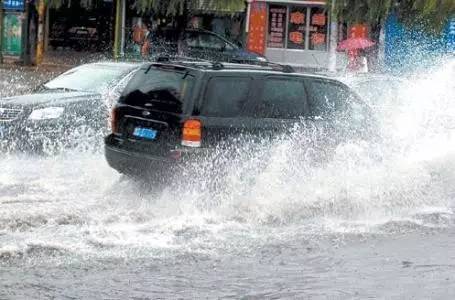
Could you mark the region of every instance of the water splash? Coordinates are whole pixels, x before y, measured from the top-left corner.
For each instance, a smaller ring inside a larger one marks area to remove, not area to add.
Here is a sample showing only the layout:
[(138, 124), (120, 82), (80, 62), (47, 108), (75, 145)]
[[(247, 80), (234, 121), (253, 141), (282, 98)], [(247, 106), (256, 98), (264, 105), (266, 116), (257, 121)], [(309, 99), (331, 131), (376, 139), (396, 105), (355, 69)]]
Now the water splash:
[(343, 233), (391, 233), (404, 230), (420, 230), (453, 226), (454, 190), (451, 185), (455, 177), (454, 142), (450, 120), (454, 115), (453, 61), (427, 74), (412, 77), (412, 84), (400, 87), (396, 107), (376, 109), (376, 114), (381, 123), (382, 141), (378, 143), (354, 140), (349, 140), (328, 151), (329, 156), (318, 155), (325, 144), (318, 144), (317, 139), (325, 131), (309, 126), (297, 126), (291, 134), (257, 144), (237, 147), (233, 156), (223, 156), (222, 150), (197, 163), (197, 167), (178, 175), (162, 190), (156, 191), (151, 184), (141, 184), (118, 175), (105, 164), (102, 154), (82, 149), (62, 152), (55, 156), (36, 156), (9, 154), (1, 158), (0, 192), (0, 259), (18, 259), (71, 253), (83, 256), (112, 256), (161, 255), (170, 251), (203, 253), (213, 255), (221, 251), (248, 251), (272, 240), (291, 239), (296, 235), (306, 234), (312, 237)]

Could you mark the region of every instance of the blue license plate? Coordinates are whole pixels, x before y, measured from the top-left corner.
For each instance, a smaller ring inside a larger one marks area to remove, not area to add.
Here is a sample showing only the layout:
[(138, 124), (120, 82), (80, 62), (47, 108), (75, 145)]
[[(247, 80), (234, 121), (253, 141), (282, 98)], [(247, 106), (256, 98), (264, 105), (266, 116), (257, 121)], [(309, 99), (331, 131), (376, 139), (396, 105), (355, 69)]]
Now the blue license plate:
[(134, 129), (133, 136), (151, 140), (152, 140), (156, 139), (158, 131), (156, 130), (145, 128), (137, 127)]

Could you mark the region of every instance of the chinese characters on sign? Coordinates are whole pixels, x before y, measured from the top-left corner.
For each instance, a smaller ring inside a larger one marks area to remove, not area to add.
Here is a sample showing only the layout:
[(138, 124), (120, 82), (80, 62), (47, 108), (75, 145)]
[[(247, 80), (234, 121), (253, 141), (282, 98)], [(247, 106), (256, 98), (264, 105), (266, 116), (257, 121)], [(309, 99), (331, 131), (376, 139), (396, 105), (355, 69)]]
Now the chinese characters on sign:
[(272, 48), (284, 48), (285, 27), (284, 27), (286, 20), (286, 8), (282, 6), (270, 6), (269, 13), (269, 29), (268, 46)]
[(302, 44), (304, 40), (304, 38), (303, 33), (299, 32), (291, 32), (289, 35), (289, 39), (292, 43), (297, 44)]
[(271, 4), (268, 9), (268, 39), (267, 46), (271, 48), (283, 48), (297, 50), (309, 50), (326, 51), (328, 46), (328, 41), (327, 37), (328, 29), (328, 21), (327, 8), (322, 5), (317, 6), (313, 5), (301, 5), (295, 4), (285, 5)]
[(293, 12), (295, 13), (291, 13), (290, 20), (291, 23), (294, 24), (300, 25), (305, 23), (305, 14), (301, 12)]
[(266, 8), (266, 4), (264, 3), (253, 2), (251, 5), (248, 42), (248, 50), (263, 55), (265, 52), (265, 46), (266, 24), (266, 17), (267, 13)]
[(323, 51), (327, 50), (327, 17), (326, 12), (323, 8), (313, 7), (310, 12), (311, 12), (311, 22), (309, 30), (310, 30), (310, 41), (309, 50), (318, 50)]
[(291, 49), (304, 49), (305, 47), (306, 20), (306, 11), (307, 13), (306, 7), (294, 6), (290, 8), (290, 11), (288, 29), (289, 30), (287, 47)]
[(325, 44), (326, 39), (326, 35), (322, 33), (313, 33), (311, 37), (311, 41), (313, 46)]
[(4, 0), (3, 3), (3, 9), (6, 10), (10, 10), (23, 11), (25, 8), (25, 1), (23, 0)]
[(312, 25), (319, 26), (325, 26), (326, 24), (326, 18), (325, 14), (317, 14), (317, 13), (312, 16)]

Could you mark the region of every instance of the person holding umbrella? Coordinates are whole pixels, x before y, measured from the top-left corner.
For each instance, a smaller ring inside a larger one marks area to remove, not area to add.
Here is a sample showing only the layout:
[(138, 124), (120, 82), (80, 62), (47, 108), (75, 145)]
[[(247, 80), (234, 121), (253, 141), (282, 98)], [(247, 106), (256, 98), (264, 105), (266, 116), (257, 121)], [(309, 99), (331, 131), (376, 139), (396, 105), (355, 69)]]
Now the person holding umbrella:
[(375, 42), (363, 37), (351, 37), (339, 43), (338, 48), (337, 46), (337, 51), (346, 51), (348, 57), (348, 61), (347, 70), (353, 72), (368, 72), (368, 62), (366, 57), (363, 53), (365, 49), (372, 47), (375, 43)]

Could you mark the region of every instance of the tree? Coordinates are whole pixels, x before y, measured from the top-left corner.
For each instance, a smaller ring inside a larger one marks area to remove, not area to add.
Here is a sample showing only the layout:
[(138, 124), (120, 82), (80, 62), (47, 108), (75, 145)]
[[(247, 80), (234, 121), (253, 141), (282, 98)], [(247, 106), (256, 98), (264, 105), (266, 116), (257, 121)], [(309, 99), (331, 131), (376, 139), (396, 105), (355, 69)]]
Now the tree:
[(242, 11), (245, 9), (245, 0), (135, 0), (133, 5), (139, 12), (154, 11), (165, 15), (169, 15), (173, 16), (182, 15), (189, 12), (199, 10), (202, 8), (205, 10), (214, 11), (220, 11), (228, 13)]
[(330, 0), (334, 5), (336, 14), (339, 18), (349, 23), (365, 23), (373, 27), (377, 26), (391, 13), (396, 13), (400, 20), (404, 23), (413, 26), (418, 25), (430, 32), (440, 32), (445, 25), (449, 17), (455, 15), (455, 0)]
[(176, 22), (176, 27), (181, 28), (187, 26), (188, 22), (194, 14), (194, 13), (203, 11), (215, 14), (227, 15), (245, 11), (246, 7), (246, 0), (136, 0), (130, 5), (140, 13), (152, 12), (154, 14), (162, 16), (172, 16)]
[(0, 0), (0, 64), (3, 64), (3, 28), (3, 0)]
[(455, 16), (455, 0), (401, 0), (401, 2), (397, 5), (395, 10), (398, 16), (405, 24), (412, 25), (417, 25), (430, 32), (436, 33), (440, 33), (442, 29), (447, 23), (448, 19)]
[[(70, 1), (72, 0), (46, 0), (44, 1), (45, 5), (55, 8), (59, 8), (64, 5), (72, 2)], [(80, 0), (80, 6), (83, 7), (89, 7), (93, 6), (93, 5), (96, 0)]]
[[(192, 11), (202, 9), (211, 11), (234, 12), (243, 11), (245, 8), (245, 0), (133, 0), (131, 6), (141, 13), (152, 11), (167, 16), (180, 16)], [(69, 0), (45, 0), (46, 4), (57, 8), (69, 2)], [(80, 2), (82, 7), (88, 7), (93, 6), (96, 0), (81, 0)]]

